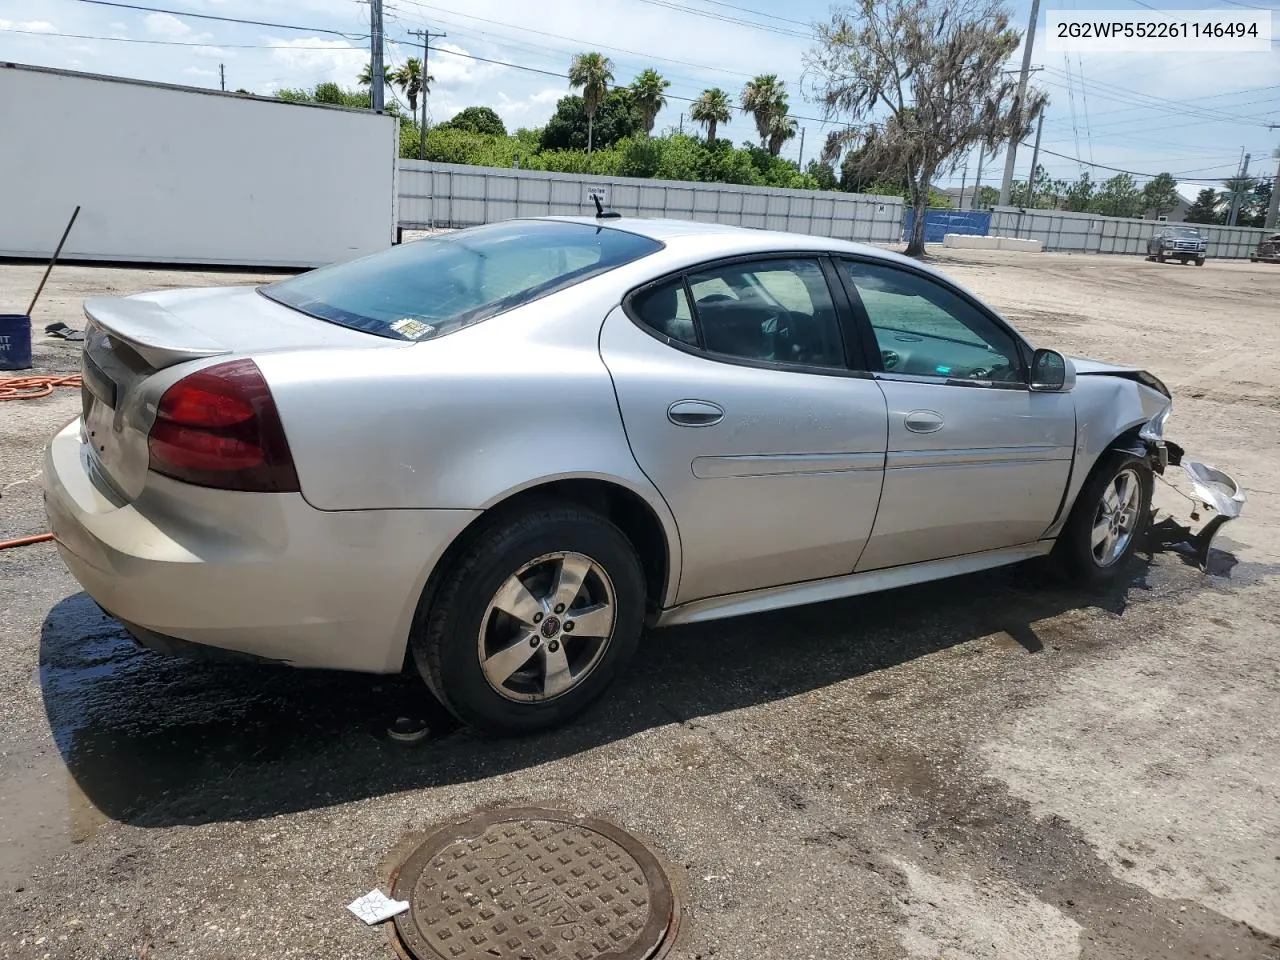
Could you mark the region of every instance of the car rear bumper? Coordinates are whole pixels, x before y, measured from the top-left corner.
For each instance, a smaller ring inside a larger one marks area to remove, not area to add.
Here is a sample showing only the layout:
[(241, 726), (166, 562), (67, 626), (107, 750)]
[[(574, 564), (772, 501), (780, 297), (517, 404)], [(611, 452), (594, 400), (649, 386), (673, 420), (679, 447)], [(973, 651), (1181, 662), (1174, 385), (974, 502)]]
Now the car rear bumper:
[(97, 603), (123, 622), (145, 643), (152, 635), (298, 666), (378, 672), (399, 672), (416, 604), (428, 575), (450, 542), (478, 514), (465, 510), (363, 511), (326, 512), (314, 509), (300, 495), (227, 492), (195, 487), (152, 474), (136, 502), (121, 504), (94, 481), (88, 452), (80, 442), (78, 420), (60, 431), (46, 450), (44, 465), (45, 508), (60, 553), (70, 572)]

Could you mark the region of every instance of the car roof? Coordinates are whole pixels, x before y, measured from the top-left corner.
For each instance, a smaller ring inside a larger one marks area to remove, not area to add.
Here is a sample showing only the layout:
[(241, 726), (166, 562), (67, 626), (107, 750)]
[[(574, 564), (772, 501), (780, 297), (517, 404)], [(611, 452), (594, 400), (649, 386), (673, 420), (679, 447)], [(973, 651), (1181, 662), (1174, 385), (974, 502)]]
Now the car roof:
[(942, 274), (930, 266), (885, 249), (845, 240), (795, 232), (780, 231), (688, 220), (621, 216), (617, 218), (601, 219), (592, 216), (561, 216), (539, 218), (620, 230), (646, 237), (662, 243), (672, 250), (687, 252), (693, 249), (707, 258), (779, 251), (822, 251), (845, 252), (886, 261), (904, 263), (931, 273)]

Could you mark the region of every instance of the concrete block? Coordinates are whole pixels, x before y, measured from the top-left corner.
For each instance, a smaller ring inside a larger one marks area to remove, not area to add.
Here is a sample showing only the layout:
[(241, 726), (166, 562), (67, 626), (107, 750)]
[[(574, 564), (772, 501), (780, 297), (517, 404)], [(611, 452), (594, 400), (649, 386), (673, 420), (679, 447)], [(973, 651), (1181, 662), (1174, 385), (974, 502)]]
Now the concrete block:
[(996, 238), (998, 242), (998, 249), (1005, 251), (1013, 251), (1033, 253), (1042, 252), (1043, 246), (1041, 240), (1000, 237)]

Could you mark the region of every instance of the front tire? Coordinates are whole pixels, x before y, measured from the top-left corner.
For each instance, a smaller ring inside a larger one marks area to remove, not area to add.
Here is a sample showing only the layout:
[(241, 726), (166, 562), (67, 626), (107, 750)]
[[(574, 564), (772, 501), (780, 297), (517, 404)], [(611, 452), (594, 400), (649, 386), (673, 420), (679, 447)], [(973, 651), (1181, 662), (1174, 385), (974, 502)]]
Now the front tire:
[(425, 617), (410, 640), (415, 663), (431, 691), (461, 721), (488, 732), (507, 735), (536, 732), (562, 724), (586, 708), (619, 676), (637, 646), (643, 623), (646, 581), (634, 548), (618, 528), (599, 515), (573, 506), (542, 506), (520, 516), (497, 521), (484, 528), (445, 575)]
[(1083, 586), (1100, 587), (1110, 586), (1123, 580), (1139, 544), (1145, 538), (1150, 522), (1150, 507), (1155, 477), (1147, 461), (1131, 453), (1111, 451), (1101, 458), (1081, 490), (1066, 525), (1059, 536), (1055, 551), (1072, 580)]

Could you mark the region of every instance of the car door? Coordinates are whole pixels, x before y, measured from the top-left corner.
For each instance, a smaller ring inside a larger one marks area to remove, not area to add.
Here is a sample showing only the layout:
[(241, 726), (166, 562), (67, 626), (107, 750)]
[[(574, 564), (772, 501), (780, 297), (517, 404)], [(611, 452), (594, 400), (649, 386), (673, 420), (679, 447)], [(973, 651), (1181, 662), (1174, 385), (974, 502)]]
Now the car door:
[(829, 260), (809, 255), (729, 261), (693, 269), (637, 290), (606, 318), (601, 337), (601, 354), (612, 375), (628, 440), (637, 461), (670, 505), (679, 529), (682, 566), (677, 602), (850, 573), (871, 532), (880, 493), (886, 443), (886, 404), (881, 390), (863, 368), (859, 344), (845, 334), (849, 308)]
[(861, 571), (969, 554), (1035, 541), (1050, 527), (1061, 505), (1071, 467), (1075, 438), (1075, 406), (1070, 394), (1032, 392), (1027, 385), (1028, 348), (999, 319), (957, 289), (921, 271), (882, 262), (842, 259), (837, 268), (860, 319), (868, 353), (878, 354), (876, 379), (886, 398), (888, 419), (885, 483), (874, 528), (856, 569)]

